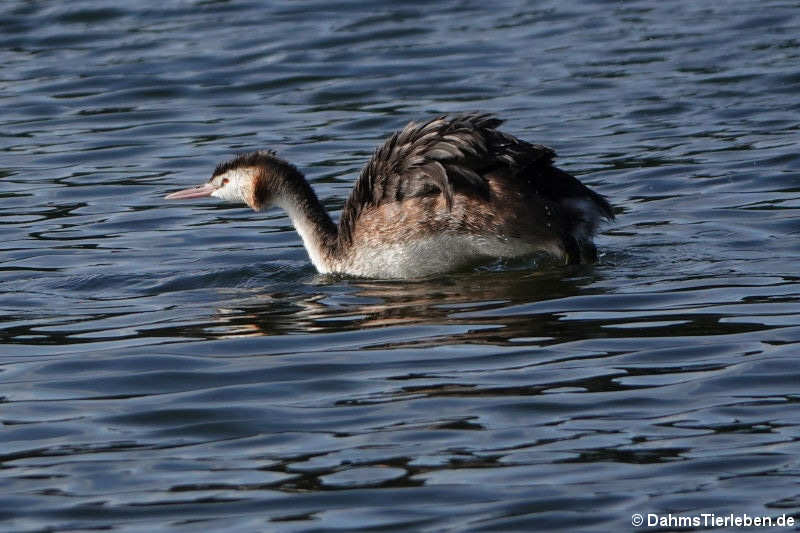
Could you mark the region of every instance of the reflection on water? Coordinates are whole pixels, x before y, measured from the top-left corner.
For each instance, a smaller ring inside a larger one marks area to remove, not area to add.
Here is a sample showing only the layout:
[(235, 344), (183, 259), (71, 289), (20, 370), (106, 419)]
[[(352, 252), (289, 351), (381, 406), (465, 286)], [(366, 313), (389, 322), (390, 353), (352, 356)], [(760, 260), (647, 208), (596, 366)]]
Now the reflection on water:
[(232, 307), (218, 310), (219, 325), (212, 326), (214, 331), (205, 330), (205, 336), (246, 334), (277, 335), (292, 333), (322, 333), (394, 326), (429, 325), (441, 326), (467, 324), (452, 315), (480, 309), (502, 308), (516, 303), (567, 297), (578, 293), (592, 273), (588, 267), (582, 267), (582, 274), (575, 267), (575, 277), (565, 278), (565, 269), (551, 269), (499, 272), (460, 273), (439, 278), (411, 281), (378, 281), (316, 276), (296, 294), (260, 292), (238, 303), (228, 302)]
[[(797, 183), (799, 12), (786, 3), (729, 1), (720, 3), (580, 2), (411, 4), (305, 2), (298, 4), (207, 2), (178, 5), (11, 1), (0, 4), (0, 213), (0, 484), (0, 522), (4, 531), (147, 530), (305, 531), (322, 529), (424, 531), (612, 531), (629, 529), (633, 513), (792, 515), (800, 518), (797, 354), (800, 337), (800, 188)], [(598, 235), (599, 264), (565, 268), (536, 259), (495, 265), (424, 281), (391, 282), (317, 276), (284, 214), (208, 203), (169, 205), (162, 195), (206, 179), (216, 164), (237, 152), (271, 147), (306, 171), (325, 206), (337, 216), (359, 169), (387, 134), (413, 119), (467, 109), (500, 114), (509, 133), (556, 148), (560, 165), (612, 200), (619, 218)]]

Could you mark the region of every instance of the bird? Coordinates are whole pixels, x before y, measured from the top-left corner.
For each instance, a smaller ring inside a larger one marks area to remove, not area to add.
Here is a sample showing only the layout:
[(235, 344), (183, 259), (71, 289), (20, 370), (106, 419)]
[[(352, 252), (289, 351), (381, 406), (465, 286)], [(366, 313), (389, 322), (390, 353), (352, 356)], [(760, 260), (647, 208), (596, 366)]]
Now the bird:
[(209, 197), (244, 204), (259, 212), (275, 205), (285, 210), (302, 240), (311, 262), (319, 273), (382, 279), (409, 279), (430, 277), (496, 260), (546, 253), (565, 264), (589, 264), (598, 260), (593, 238), (601, 222), (614, 220), (613, 209), (606, 198), (590, 189), (575, 177), (553, 165), (556, 152), (545, 146), (527, 142), (497, 129), (504, 122), (492, 114), (475, 112), (439, 116), (408, 124), (379, 146), (358, 176), (336, 224), (300, 170), (269, 149), (245, 153), (218, 165), (207, 183), (167, 195), (165, 199), (187, 199)]

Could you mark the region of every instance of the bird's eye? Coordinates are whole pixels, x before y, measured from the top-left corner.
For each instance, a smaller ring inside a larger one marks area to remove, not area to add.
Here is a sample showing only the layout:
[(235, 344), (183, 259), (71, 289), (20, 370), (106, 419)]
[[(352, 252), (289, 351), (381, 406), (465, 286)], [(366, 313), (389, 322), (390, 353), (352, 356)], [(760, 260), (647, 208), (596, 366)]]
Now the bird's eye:
[(227, 184), (229, 181), (229, 179), (227, 178), (223, 178), (221, 181), (221, 183), (223, 186)]

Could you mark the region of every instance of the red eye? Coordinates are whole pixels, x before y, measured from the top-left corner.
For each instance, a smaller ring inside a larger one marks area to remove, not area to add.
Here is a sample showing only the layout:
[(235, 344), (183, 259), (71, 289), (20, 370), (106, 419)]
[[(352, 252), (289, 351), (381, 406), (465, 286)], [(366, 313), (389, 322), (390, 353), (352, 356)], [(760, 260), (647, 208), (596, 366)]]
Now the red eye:
[(226, 185), (229, 181), (229, 179), (228, 178), (224, 178), (221, 180), (221, 184), (224, 185)]

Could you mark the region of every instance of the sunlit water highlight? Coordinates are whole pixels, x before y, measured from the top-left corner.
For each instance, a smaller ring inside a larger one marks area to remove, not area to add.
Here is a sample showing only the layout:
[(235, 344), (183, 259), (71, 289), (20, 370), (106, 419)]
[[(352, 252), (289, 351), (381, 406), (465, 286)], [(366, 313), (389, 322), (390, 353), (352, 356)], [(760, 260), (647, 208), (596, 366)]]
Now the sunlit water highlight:
[[(383, 3), (139, 2), (124, 4), (11, 0), (0, 5), (0, 312), (0, 525), (2, 530), (229, 531), (385, 530), (408, 531), (628, 531), (633, 513), (800, 515), (800, 370), (800, 158), (797, 147), (800, 124), (800, 12), (792, 2), (617, 2)], [(285, 216), (207, 202), (166, 203), (163, 194), (206, 180), (215, 164), (240, 151), (271, 147), (306, 171), (327, 208), (338, 213), (359, 168), (386, 134), (412, 120), (446, 112), (476, 109), (500, 114), (509, 132), (558, 150), (559, 164), (611, 198), (619, 218), (596, 239), (603, 256), (596, 266), (567, 268), (541, 263), (499, 264), (436, 279), (392, 283), (316, 276)]]

